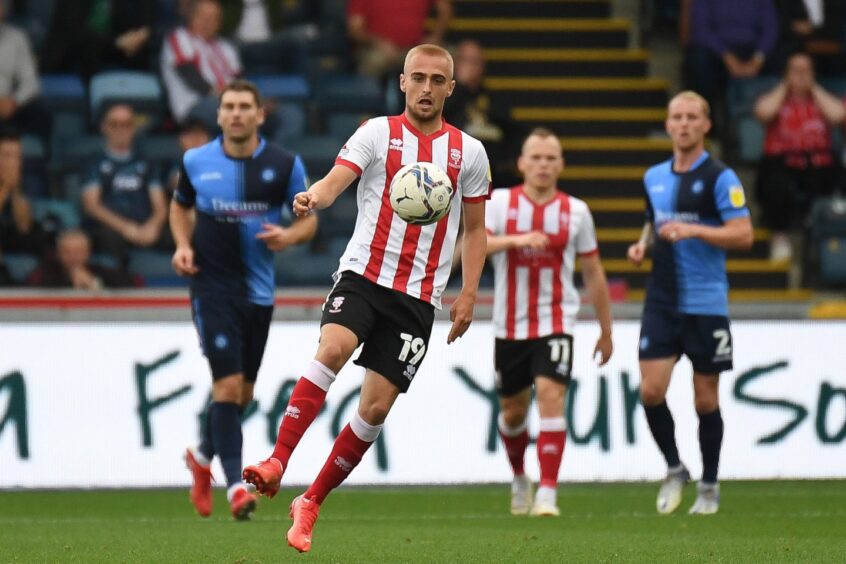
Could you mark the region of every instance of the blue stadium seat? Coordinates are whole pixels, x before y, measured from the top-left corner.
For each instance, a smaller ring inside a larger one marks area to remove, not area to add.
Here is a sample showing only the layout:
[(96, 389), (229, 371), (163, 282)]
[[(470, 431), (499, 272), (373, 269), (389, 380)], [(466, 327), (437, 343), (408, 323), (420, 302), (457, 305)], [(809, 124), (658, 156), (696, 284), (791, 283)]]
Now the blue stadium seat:
[(371, 78), (348, 74), (332, 74), (323, 76), (316, 84), (315, 91), (315, 99), (322, 111), (344, 111), (371, 112), (375, 114), (384, 113), (385, 103), (385, 94), (378, 82)]
[(37, 137), (29, 135), (24, 135), (21, 139), (22, 150), (24, 159), (43, 159), (46, 153), (43, 141)]
[(304, 136), (306, 131), (307, 121), (305, 112), (301, 104), (297, 103), (288, 103), (285, 102), (277, 104), (276, 113), (279, 119), (280, 125), (275, 134), (274, 140), (284, 146), (292, 139)]
[(114, 269), (120, 269), (120, 261), (115, 257), (113, 255), (97, 253), (91, 255), (89, 261), (91, 264), (105, 268)]
[(280, 74), (278, 75), (256, 75), (248, 77), (258, 88), (261, 94), (264, 98), (276, 101), (292, 101), (299, 102), (306, 101), (310, 95), (310, 90), (307, 82), (303, 76), (294, 74)]
[(61, 227), (65, 229), (70, 228), (76, 228), (80, 226), (81, 219), (78, 207), (74, 203), (65, 200), (47, 199), (35, 199), (31, 201), (33, 215), (37, 221), (42, 222), (50, 215), (55, 216), (61, 223)]
[(58, 111), (53, 113), (52, 128), (50, 139), (51, 148), (51, 152), (53, 156), (64, 154), (66, 147), (75, 142), (80, 137), (86, 134), (87, 128), (86, 116), (81, 111)]
[(20, 283), (24, 282), (29, 274), (38, 265), (38, 260), (34, 255), (13, 253), (3, 254), (3, 260), (11, 277)]
[(180, 286), (185, 284), (176, 274), (171, 265), (171, 260), (172, 256), (169, 252), (143, 249), (130, 250), (129, 267), (130, 271), (143, 277), (147, 286), (153, 286), (157, 287), (166, 286)]
[(330, 207), (319, 212), (319, 228), (321, 236), (332, 239), (338, 237), (342, 237), (348, 240), (354, 229), (358, 211), (355, 190), (351, 187), (341, 194)]
[(327, 117), (326, 124), (327, 134), (333, 137), (341, 139), (347, 139), (355, 132), (362, 123), (372, 117), (372, 114), (359, 112), (334, 112)]
[(152, 129), (160, 123), (164, 113), (163, 92), (158, 79), (155, 74), (133, 71), (108, 71), (95, 75), (90, 81), (90, 112), (92, 123), (96, 125), (101, 119), (103, 110), (110, 104), (118, 102), (127, 103), (131, 105), (141, 119), (141, 129)]
[(301, 157), (306, 167), (309, 176), (313, 181), (321, 178), (332, 168), (335, 159), (344, 141), (328, 136), (306, 136), (289, 140), (287, 144), (289, 149)]
[(148, 136), (142, 136), (137, 139), (136, 146), (139, 154), (149, 161), (158, 166), (173, 162), (177, 162), (182, 152), (177, 137), (172, 135), (152, 135)]
[(86, 93), (84, 83), (78, 75), (72, 74), (48, 74), (40, 76), (41, 88), (41, 98), (51, 111), (65, 110), (76, 111), (85, 111)]

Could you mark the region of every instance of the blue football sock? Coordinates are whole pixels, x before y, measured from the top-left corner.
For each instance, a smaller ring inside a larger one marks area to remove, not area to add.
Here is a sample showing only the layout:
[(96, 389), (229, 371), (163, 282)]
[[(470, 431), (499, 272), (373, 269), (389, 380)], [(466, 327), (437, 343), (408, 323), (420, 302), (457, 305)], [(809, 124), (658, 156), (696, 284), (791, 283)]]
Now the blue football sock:
[(211, 436), (214, 449), (220, 459), (228, 486), (241, 481), (242, 461), (242, 433), (240, 415), (240, 405), (233, 403), (213, 402), (209, 409), (209, 425), (211, 429)]
[(215, 454), (215, 451), (211, 431), (211, 404), (208, 405), (205, 416), (205, 420), (202, 428), (201, 437), (201, 441), (197, 448), (198, 451), (210, 461), (211, 461)]

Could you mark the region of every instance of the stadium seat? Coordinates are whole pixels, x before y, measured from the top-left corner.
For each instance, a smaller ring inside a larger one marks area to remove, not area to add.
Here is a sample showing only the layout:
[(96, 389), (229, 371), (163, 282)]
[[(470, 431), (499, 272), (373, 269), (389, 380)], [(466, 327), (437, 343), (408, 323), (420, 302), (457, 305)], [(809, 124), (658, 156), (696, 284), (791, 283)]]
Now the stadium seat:
[(44, 144), (40, 138), (30, 135), (24, 135), (21, 139), (22, 150), (24, 159), (43, 159), (46, 154)]
[(339, 150), (343, 144), (342, 140), (327, 136), (305, 136), (289, 140), (287, 144), (289, 149), (301, 157), (306, 167), (310, 179), (315, 180), (323, 177), (332, 167)]
[(764, 126), (754, 116), (748, 115), (739, 118), (735, 123), (737, 134), (737, 154), (741, 161), (748, 163), (755, 163), (762, 157), (765, 133)]
[(136, 145), (139, 155), (140, 155), (157, 166), (162, 166), (168, 163), (177, 162), (182, 152), (177, 137), (172, 135), (151, 135), (149, 136), (142, 136), (137, 139)]
[(315, 89), (315, 100), (322, 111), (347, 111), (370, 112), (377, 114), (384, 113), (385, 103), (385, 94), (378, 82), (371, 78), (348, 74), (328, 74), (317, 81)]
[(300, 102), (305, 101), (309, 98), (310, 90), (307, 82), (303, 76), (294, 74), (280, 74), (278, 75), (254, 75), (249, 77), (249, 80), (255, 84), (264, 98), (276, 101), (293, 101)]
[(306, 132), (307, 119), (305, 111), (300, 103), (290, 103), (285, 102), (277, 104), (276, 111), (280, 124), (278, 130), (276, 131), (274, 140), (284, 146), (292, 139), (304, 136)]
[(163, 95), (161, 86), (158, 79), (154, 74), (134, 71), (108, 71), (95, 75), (90, 81), (90, 116), (94, 126), (99, 123), (103, 111), (108, 105), (119, 102), (130, 104), (141, 119), (140, 123), (141, 129), (146, 130), (156, 127), (161, 121), (164, 111)]
[(732, 119), (745, 115), (752, 115), (754, 104), (758, 97), (765, 92), (773, 88), (779, 82), (780, 78), (776, 76), (761, 76), (747, 79), (735, 79), (730, 82), (727, 93), (727, 103), (729, 114)]
[(326, 123), (326, 130), (328, 135), (340, 139), (348, 139), (358, 128), (361, 124), (370, 118), (373, 114), (358, 112), (334, 112), (328, 116)]
[(327, 253), (313, 253), (308, 246), (299, 245), (277, 254), (275, 258), (275, 263), (277, 279), (277, 284), (284, 286), (327, 286), (332, 284), (332, 275), (337, 269), (339, 256), (333, 256)]
[(38, 265), (38, 260), (34, 255), (13, 253), (3, 254), (3, 260), (12, 278), (20, 283), (24, 282), (29, 274)]
[(120, 261), (115, 257), (113, 255), (97, 253), (93, 253), (90, 258), (89, 261), (91, 264), (105, 268), (114, 269), (120, 269)]
[(41, 98), (49, 109), (54, 112), (59, 110), (80, 111), (85, 111), (86, 92), (84, 84), (81, 78), (74, 74), (49, 74), (40, 76), (41, 88)]
[(174, 271), (171, 264), (171, 254), (164, 251), (141, 249), (131, 250), (129, 256), (129, 270), (133, 273), (142, 276), (147, 286), (159, 287), (164, 286), (179, 286), (184, 285), (178, 276)]
[(354, 229), (358, 211), (355, 190), (351, 187), (341, 194), (330, 207), (319, 212), (319, 229), (322, 237), (332, 239), (337, 237), (341, 237), (348, 241)]
[(33, 214), (34, 218), (39, 222), (43, 222), (51, 215), (58, 219), (63, 229), (80, 227), (81, 219), (77, 206), (69, 201), (52, 199), (35, 199), (31, 201)]
[(826, 77), (819, 80), (820, 84), (827, 90), (841, 99), (846, 93), (846, 77)]
[(52, 128), (50, 139), (51, 149), (51, 153), (54, 157), (58, 155), (64, 154), (66, 147), (76, 142), (76, 140), (86, 134), (87, 124), (85, 115), (79, 111), (57, 111), (53, 113)]

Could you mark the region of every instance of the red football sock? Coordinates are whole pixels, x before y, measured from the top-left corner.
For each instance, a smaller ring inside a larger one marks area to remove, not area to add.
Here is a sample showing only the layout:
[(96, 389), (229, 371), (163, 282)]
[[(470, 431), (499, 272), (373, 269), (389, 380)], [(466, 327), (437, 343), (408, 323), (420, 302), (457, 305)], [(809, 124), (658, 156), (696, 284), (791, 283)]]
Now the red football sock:
[(274, 449), (271, 457), (277, 459), (282, 462), (284, 468), (287, 468), (290, 457), (303, 435), (319, 413), (324, 402), (327, 392), (303, 376), (298, 381), (293, 390), (289, 400), (288, 406), (281, 422)]
[(520, 433), (514, 436), (509, 436), (503, 433), (502, 429), (499, 429), (499, 435), (504, 445), (509, 462), (513, 470), (515, 476), (524, 475), (524, 455), (529, 443), (529, 437), (527, 429), (525, 427)]
[(540, 486), (553, 488), (557, 487), (559, 471), (561, 464), (566, 441), (566, 431), (540, 431), (537, 439), (536, 446), (540, 468)]
[(331, 452), (326, 462), (314, 482), (303, 496), (313, 500), (320, 505), (331, 490), (340, 485), (349, 475), (359, 462), (372, 443), (365, 441), (358, 437), (348, 423), (338, 436)]

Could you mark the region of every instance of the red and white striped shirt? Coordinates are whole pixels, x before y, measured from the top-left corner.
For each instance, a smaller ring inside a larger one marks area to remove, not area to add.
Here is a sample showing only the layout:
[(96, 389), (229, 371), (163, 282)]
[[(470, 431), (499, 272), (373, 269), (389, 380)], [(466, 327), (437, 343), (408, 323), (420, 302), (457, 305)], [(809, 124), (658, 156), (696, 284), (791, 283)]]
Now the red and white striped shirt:
[[(353, 271), (382, 286), (398, 290), (440, 308), (440, 297), (448, 280), (461, 216), (461, 202), (479, 202), (490, 198), (491, 185), (488, 159), (481, 142), (445, 122), (437, 132), (425, 135), (417, 130), (404, 115), (373, 118), (361, 126), (340, 151), (336, 164), (347, 166), (361, 176), (357, 194), (358, 214), (354, 232), (340, 261), (339, 272)], [(411, 225), (402, 220), (392, 209), (389, 198), (389, 189), (392, 178), (402, 166), (416, 162), (433, 162), (446, 171), (454, 187), (454, 204), (447, 215), (435, 224), (424, 226)]]
[(177, 72), (177, 67), (186, 64), (193, 64), (207, 83), (218, 90), (220, 90), (243, 72), (240, 57), (234, 46), (225, 39), (218, 38), (208, 41), (192, 33), (186, 28), (180, 27), (169, 34), (164, 42), (161, 58), (162, 73), (170, 104), (171, 111), (178, 121), (184, 120), (193, 106), (203, 97), (188, 85)]
[(495, 190), (486, 208), (486, 228), (491, 235), (511, 235), (537, 231), (547, 233), (551, 244), (544, 250), (512, 249), (491, 255), (495, 278), (494, 320), (497, 338), (517, 340), (538, 338), (557, 333), (571, 333), (580, 304), (579, 294), (573, 283), (573, 276), (576, 256), (586, 256), (598, 253), (594, 223), (588, 207), (584, 201), (561, 192), (546, 204), (538, 205), (527, 197), (522, 186)]

